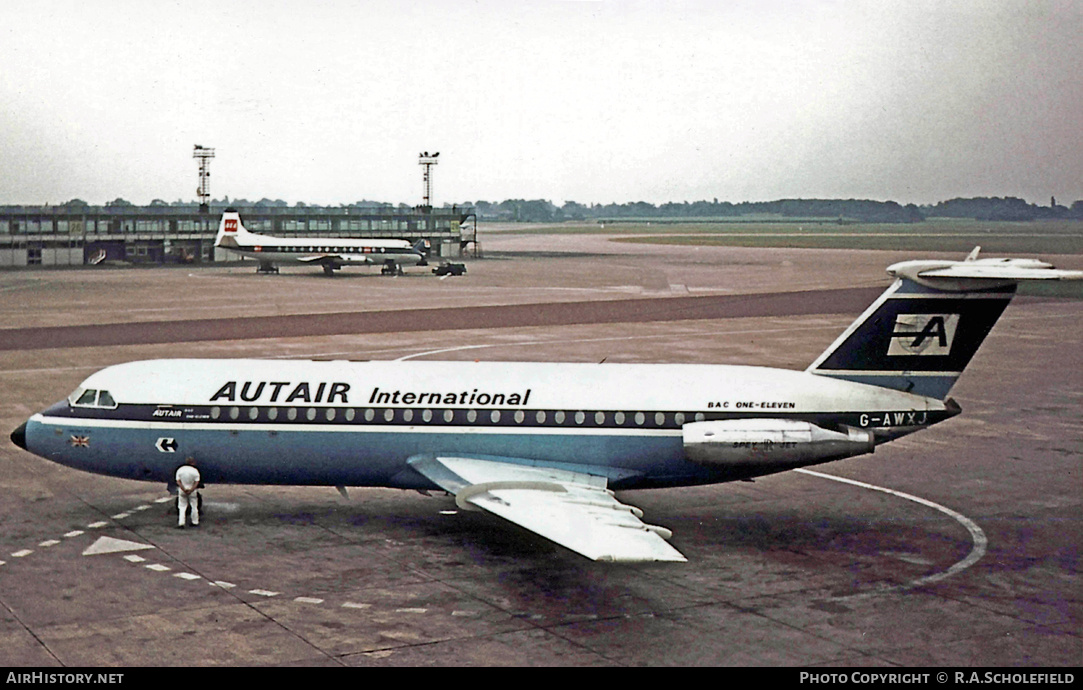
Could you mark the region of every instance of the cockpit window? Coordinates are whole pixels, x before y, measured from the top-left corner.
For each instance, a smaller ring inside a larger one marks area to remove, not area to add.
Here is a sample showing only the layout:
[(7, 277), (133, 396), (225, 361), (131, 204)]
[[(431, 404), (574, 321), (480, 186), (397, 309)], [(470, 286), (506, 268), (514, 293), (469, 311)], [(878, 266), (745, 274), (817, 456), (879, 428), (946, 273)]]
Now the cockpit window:
[(78, 390), (69, 397), (69, 400), (73, 406), (86, 407), (94, 407), (114, 409), (118, 406), (115, 400), (109, 392), (105, 390), (85, 389), (87, 390)]

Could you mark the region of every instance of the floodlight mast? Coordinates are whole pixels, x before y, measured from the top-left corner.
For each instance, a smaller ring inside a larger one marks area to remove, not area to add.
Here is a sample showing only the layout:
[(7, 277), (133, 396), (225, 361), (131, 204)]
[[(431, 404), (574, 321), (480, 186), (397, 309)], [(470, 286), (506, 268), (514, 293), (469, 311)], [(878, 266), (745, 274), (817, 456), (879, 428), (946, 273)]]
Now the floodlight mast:
[(209, 213), (209, 201), (210, 197), (209, 188), (209, 159), (215, 158), (215, 149), (198, 145), (194, 145), (193, 158), (199, 159), (199, 185), (197, 189), (197, 193), (200, 201), (200, 213)]
[(431, 171), (431, 167), (437, 164), (437, 159), (440, 154), (437, 152), (430, 155), (427, 151), (419, 154), (419, 165), (424, 166), (424, 173), (423, 177), (424, 187), (423, 208), (427, 209), (431, 209), (432, 184)]

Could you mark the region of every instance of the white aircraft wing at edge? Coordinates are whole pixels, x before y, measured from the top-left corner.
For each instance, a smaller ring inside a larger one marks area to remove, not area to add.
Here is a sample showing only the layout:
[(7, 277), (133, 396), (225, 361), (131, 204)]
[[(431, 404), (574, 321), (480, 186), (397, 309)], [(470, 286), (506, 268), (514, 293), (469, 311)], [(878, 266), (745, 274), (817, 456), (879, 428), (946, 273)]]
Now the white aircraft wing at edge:
[(1079, 271), (1053, 269), (1049, 267), (1020, 267), (1008, 265), (968, 265), (964, 263), (959, 263), (953, 266), (936, 270), (922, 271), (919, 275), (923, 278), (963, 278), (1009, 280), (1083, 280), (1083, 274)]
[(684, 562), (686, 558), (665, 541), (672, 535), (667, 529), (642, 523), (640, 509), (619, 502), (606, 487), (606, 477), (545, 467), (536, 467), (475, 457), (424, 456), (410, 459), (410, 465), (456, 497), (457, 504), (464, 509), (481, 509), (515, 523), (593, 560), (628, 563), (661, 561)]

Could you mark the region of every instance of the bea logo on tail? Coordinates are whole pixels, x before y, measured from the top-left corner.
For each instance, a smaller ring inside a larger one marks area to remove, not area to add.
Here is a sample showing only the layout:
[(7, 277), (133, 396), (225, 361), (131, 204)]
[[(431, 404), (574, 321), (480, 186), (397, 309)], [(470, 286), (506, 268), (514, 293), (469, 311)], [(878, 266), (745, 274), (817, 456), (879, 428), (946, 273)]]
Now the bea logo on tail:
[(898, 314), (888, 350), (888, 355), (908, 356), (913, 355), (949, 355), (960, 318), (960, 314)]

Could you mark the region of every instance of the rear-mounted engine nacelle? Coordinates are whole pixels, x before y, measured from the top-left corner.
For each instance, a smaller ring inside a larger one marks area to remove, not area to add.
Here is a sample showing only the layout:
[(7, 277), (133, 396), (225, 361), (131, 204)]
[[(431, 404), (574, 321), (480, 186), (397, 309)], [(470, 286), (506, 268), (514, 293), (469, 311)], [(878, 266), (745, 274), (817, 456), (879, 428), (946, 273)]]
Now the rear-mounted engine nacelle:
[(683, 428), (683, 442), (686, 455), (691, 461), (705, 465), (734, 467), (782, 465), (799, 466), (873, 452), (874, 440), (873, 432), (846, 427), (844, 431), (832, 431), (805, 421), (773, 419), (744, 419), (697, 422), (685, 424)]

